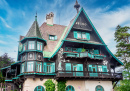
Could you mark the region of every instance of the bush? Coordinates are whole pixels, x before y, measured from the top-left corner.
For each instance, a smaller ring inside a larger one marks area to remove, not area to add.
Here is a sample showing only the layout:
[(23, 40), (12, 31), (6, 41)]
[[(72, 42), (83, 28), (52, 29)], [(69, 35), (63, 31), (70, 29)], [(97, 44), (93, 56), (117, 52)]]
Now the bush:
[(44, 84), (46, 87), (46, 91), (55, 91), (55, 85), (52, 80), (53, 79), (48, 79)]
[(66, 81), (58, 81), (57, 87), (58, 91), (67, 91), (65, 90), (66, 86)]

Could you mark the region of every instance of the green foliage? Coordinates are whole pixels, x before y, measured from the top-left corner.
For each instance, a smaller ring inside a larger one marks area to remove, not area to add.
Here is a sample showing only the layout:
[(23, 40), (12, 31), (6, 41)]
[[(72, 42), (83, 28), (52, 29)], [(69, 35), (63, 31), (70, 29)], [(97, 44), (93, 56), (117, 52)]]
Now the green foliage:
[(55, 85), (52, 80), (53, 79), (48, 79), (44, 84), (46, 87), (46, 91), (55, 91)]
[(118, 91), (130, 91), (130, 80), (125, 79), (125, 80), (120, 81), (120, 84), (116, 86), (117, 87), (113, 90)]
[(10, 58), (6, 52), (4, 55), (0, 56), (0, 68), (6, 67), (9, 66), (13, 63), (14, 63), (14, 61), (11, 57)]
[(0, 74), (0, 83), (4, 83), (5, 82), (5, 78), (3, 77), (1, 71)]
[(66, 81), (58, 81), (57, 87), (58, 91), (67, 91), (65, 90), (66, 86)]
[(85, 49), (83, 47), (81, 52), (85, 52), (87, 50)]
[(130, 27), (126, 26), (124, 27), (120, 27), (122, 26), (118, 25), (115, 32), (115, 40), (117, 44), (116, 47), (117, 48), (116, 57), (117, 57), (122, 61), (124, 65), (123, 64), (124, 69), (122, 70), (123, 72), (123, 76), (124, 80), (120, 81), (120, 84), (119, 85), (115, 87), (115, 91), (130, 91)]

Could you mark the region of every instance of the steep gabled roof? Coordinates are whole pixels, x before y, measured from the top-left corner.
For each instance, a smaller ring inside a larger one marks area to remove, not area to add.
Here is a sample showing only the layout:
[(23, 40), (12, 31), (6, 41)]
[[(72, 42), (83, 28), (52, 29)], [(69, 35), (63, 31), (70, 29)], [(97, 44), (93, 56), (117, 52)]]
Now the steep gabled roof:
[[(101, 41), (102, 43), (102, 44), (106, 45), (102, 38), (101, 37), (92, 23), (88, 16), (83, 8), (81, 8), (79, 12), (74, 18), (74, 20), (73, 18), (67, 28), (64, 38), (65, 41), (70, 31), (75, 23), (81, 12), (83, 12), (90, 23), (92, 27)], [(105, 46), (106, 50), (109, 52), (112, 57), (122, 65), (123, 65), (123, 63), (113, 55), (113, 53), (109, 50), (107, 46)], [(53, 57), (58, 51), (62, 45), (64, 41), (63, 40), (59, 48), (57, 48), (57, 49), (53, 55), (50, 57)]]
[(42, 39), (41, 32), (40, 34), (39, 26), (37, 20), (35, 20), (32, 25), (27, 34), (25, 37), (37, 37)]
[[(45, 22), (41, 25), (40, 30), (42, 35), (45, 40), (47, 40), (47, 44), (44, 48), (43, 54), (44, 52), (44, 57), (51, 57), (52, 55), (52, 53), (53, 55), (55, 51), (58, 47), (59, 49), (59, 45), (60, 46), (62, 42), (61, 42), (63, 38), (64, 33), (66, 28), (66, 26), (55, 24), (52, 26), (47, 25), (47, 23)], [(57, 36), (57, 40), (53, 41), (54, 40), (49, 40), (49, 35), (56, 35)]]

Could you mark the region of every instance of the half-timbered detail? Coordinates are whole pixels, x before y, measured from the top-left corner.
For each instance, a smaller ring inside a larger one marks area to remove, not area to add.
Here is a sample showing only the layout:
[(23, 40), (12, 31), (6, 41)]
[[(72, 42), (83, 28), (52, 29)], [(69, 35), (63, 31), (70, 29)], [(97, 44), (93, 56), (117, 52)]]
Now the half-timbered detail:
[(18, 57), (17, 62), (8, 67), (2, 68), (2, 72), (4, 77), (6, 77), (6, 83), (10, 83), (15, 85), (14, 86), (18, 89), (22, 89), (22, 91), (45, 91), (45, 86), (43, 85), (47, 79), (53, 79), (53, 81), (66, 80), (66, 91), (112, 91), (114, 82), (117, 82), (123, 78), (121, 73), (117, 73), (115, 72), (115, 68), (121, 65), (123, 65), (123, 63), (114, 56), (108, 48), (101, 37), (89, 18), (83, 8), (79, 9), (80, 6), (76, 0), (76, 2), (74, 6), (76, 8), (77, 12), (76, 16), (73, 18), (68, 26), (59, 25), (53, 23), (54, 14), (52, 12), (48, 14), (47, 13), (46, 19), (47, 21), (43, 23), (40, 27), (38, 26), (37, 17), (38, 16), (35, 16), (35, 20), (33, 23), (26, 36), (20, 36), (18, 52)]

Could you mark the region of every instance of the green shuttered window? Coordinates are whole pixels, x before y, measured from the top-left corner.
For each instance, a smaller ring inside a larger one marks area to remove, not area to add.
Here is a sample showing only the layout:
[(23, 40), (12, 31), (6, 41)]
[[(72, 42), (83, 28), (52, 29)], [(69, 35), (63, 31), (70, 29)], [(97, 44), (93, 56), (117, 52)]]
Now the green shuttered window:
[(22, 63), (21, 68), (21, 73), (23, 73), (25, 69), (25, 63)]
[(102, 86), (98, 85), (97, 87), (96, 85), (95, 91), (104, 91), (104, 88)]
[(42, 72), (42, 62), (37, 62), (36, 65), (36, 72)]
[(66, 71), (71, 71), (71, 63), (65, 63)]
[(66, 87), (66, 91), (75, 91), (74, 87), (70, 85)]
[(33, 72), (34, 70), (34, 62), (27, 62), (27, 72)]
[(42, 50), (42, 43), (41, 42), (37, 42), (37, 50), (43, 51)]
[(28, 44), (28, 49), (34, 49), (35, 47), (35, 41), (29, 41)]
[(74, 31), (73, 34), (74, 34), (74, 38), (78, 39), (89, 40), (90, 40), (90, 33), (84, 32)]
[(50, 63), (44, 62), (44, 63), (43, 67), (44, 65), (43, 70), (45, 73), (54, 73), (55, 71), (55, 63)]

